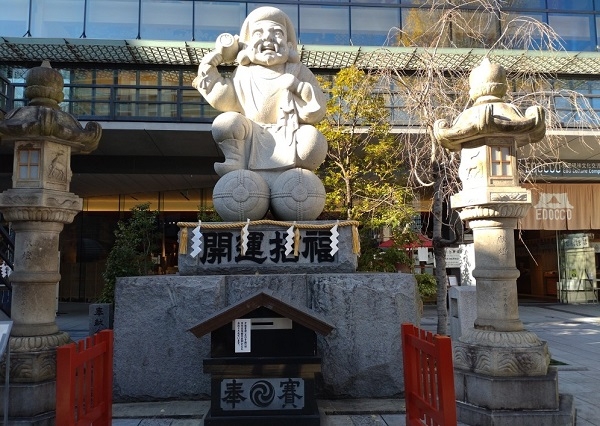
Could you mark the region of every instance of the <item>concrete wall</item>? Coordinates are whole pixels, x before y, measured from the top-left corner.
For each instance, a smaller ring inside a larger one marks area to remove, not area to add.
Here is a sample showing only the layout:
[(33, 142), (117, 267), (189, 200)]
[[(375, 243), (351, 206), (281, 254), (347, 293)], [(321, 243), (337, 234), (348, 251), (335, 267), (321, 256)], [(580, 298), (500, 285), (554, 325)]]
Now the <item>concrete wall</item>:
[(178, 398), (201, 398), (210, 395), (210, 376), (202, 372), (202, 361), (210, 355), (210, 336), (197, 338), (188, 330), (216, 312), (263, 289), (269, 289), (279, 298), (293, 305), (309, 308), (337, 327), (327, 336), (319, 336), (318, 349), (322, 362), (321, 396), (336, 397), (389, 397), (404, 392), (400, 331), (400, 324), (404, 322), (419, 323), (415, 277), (407, 274), (352, 274), (291, 275), (185, 276), (170, 275), (126, 278), (118, 279), (115, 298), (114, 401), (151, 400)]

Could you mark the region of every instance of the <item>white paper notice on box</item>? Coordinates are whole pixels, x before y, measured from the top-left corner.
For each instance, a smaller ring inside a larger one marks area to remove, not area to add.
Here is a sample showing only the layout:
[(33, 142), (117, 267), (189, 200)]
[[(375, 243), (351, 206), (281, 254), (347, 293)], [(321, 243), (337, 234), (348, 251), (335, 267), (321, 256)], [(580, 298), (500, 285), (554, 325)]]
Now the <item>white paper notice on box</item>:
[(251, 319), (234, 319), (235, 343), (235, 353), (247, 353), (251, 352)]

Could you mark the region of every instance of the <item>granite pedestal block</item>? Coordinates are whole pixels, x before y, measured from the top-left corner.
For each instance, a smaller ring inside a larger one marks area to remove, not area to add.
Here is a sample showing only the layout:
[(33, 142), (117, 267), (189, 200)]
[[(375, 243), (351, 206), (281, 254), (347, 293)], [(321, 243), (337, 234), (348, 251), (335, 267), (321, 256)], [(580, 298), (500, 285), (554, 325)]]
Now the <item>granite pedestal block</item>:
[(576, 416), (573, 399), (573, 396), (569, 394), (559, 394), (559, 408), (556, 410), (488, 410), (459, 401), (457, 401), (457, 415), (463, 424), (483, 426), (571, 426), (576, 424)]
[(459, 369), (455, 370), (455, 379), (457, 406), (457, 413), (462, 423), (484, 426), (565, 426), (575, 424), (575, 409), (572, 395), (559, 395), (557, 371), (551, 366), (545, 376), (493, 377), (464, 371)]
[(204, 398), (210, 395), (210, 376), (203, 372), (202, 361), (210, 356), (210, 339), (207, 335), (199, 339), (188, 330), (209, 316), (263, 289), (267, 289), (279, 298), (307, 308), (327, 319), (335, 328), (329, 335), (317, 337), (317, 353), (322, 358), (321, 394), (333, 397), (387, 397), (399, 395), (404, 391), (401, 349), (400, 324), (407, 321), (418, 325), (417, 291), (414, 276), (406, 274), (354, 274), (322, 274), (306, 275), (294, 274), (235, 276), (216, 275), (208, 276), (183, 276), (171, 275), (123, 278), (117, 281), (115, 299), (114, 340), (114, 401), (152, 400), (186, 398)]
[[(9, 425), (36, 426), (51, 426), (55, 425), (56, 383), (54, 380), (41, 382), (32, 384), (14, 383), (10, 383), (9, 390), (10, 404), (9, 402), (8, 412), (10, 420)], [(0, 388), (0, 401), (4, 401), (5, 386), (3, 384)], [(4, 405), (0, 403), (0, 420), (4, 415)]]
[(456, 400), (475, 406), (484, 407), (491, 410), (512, 410), (516, 409), (523, 410), (557, 410), (559, 406), (557, 373), (555, 368), (550, 368), (548, 374), (544, 376), (512, 377), (489, 377), (460, 370), (455, 371)]

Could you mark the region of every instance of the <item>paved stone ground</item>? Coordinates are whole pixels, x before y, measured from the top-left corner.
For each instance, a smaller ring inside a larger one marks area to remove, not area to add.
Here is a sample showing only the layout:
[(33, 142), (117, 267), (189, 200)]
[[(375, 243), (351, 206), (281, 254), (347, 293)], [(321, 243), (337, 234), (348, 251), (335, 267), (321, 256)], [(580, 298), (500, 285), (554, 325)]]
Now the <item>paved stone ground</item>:
[[(209, 408), (209, 401), (173, 401), (169, 402), (122, 404), (114, 404), (113, 409), (113, 426), (200, 426), (204, 424), (201, 419)], [(368, 426), (372, 425), (387, 426), (396, 426), (405, 425), (404, 417), (404, 401), (389, 399), (362, 399), (358, 400), (334, 401), (320, 401), (319, 405), (322, 415), (321, 426), (346, 426), (353, 425)], [(187, 418), (177, 418), (185, 415)]]
[(577, 412), (577, 426), (600, 426), (600, 406), (599, 402), (600, 388), (600, 305), (596, 304), (531, 304), (520, 306), (520, 316), (526, 328), (534, 332), (543, 340), (547, 341), (550, 349), (552, 359), (567, 364), (557, 366), (558, 372), (559, 392), (574, 395)]

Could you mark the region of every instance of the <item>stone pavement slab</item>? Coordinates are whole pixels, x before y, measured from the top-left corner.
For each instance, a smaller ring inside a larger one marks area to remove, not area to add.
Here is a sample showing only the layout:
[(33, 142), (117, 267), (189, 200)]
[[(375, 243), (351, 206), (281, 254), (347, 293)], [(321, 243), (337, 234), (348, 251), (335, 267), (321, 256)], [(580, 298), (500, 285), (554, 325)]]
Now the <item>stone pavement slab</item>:
[(183, 419), (114, 419), (111, 426), (203, 426), (203, 420)]
[[(405, 426), (405, 405), (403, 399), (349, 399), (347, 400), (319, 400), (319, 406), (322, 418), (321, 426)], [(210, 401), (168, 401), (166, 402), (119, 403), (113, 404), (113, 426), (199, 426), (203, 425), (202, 419), (210, 407)]]
[(524, 304), (520, 306), (520, 316), (526, 328), (534, 332), (543, 340), (547, 341), (552, 359), (566, 364), (557, 366), (558, 376), (559, 392), (573, 394), (577, 415), (577, 426), (600, 426), (600, 406), (597, 399), (600, 394), (600, 366), (598, 354), (600, 350), (600, 304), (556, 304)]
[[(327, 426), (404, 426), (405, 403), (403, 399), (344, 399), (342, 400), (319, 400), (318, 404), (321, 415), (321, 426)], [(387, 415), (387, 419), (383, 417)]]
[(404, 413), (406, 408), (404, 399), (341, 399), (337, 400), (318, 400), (319, 409), (327, 415), (337, 415), (352, 414), (356, 415), (363, 414), (393, 414)]
[(175, 419), (179, 418), (192, 419), (196, 418), (199, 419), (203, 418), (210, 406), (210, 401), (166, 401), (154, 402), (132, 403), (117, 403), (113, 404), (113, 419), (123, 418), (127, 419), (136, 418), (147, 418), (151, 419), (168, 418)]

